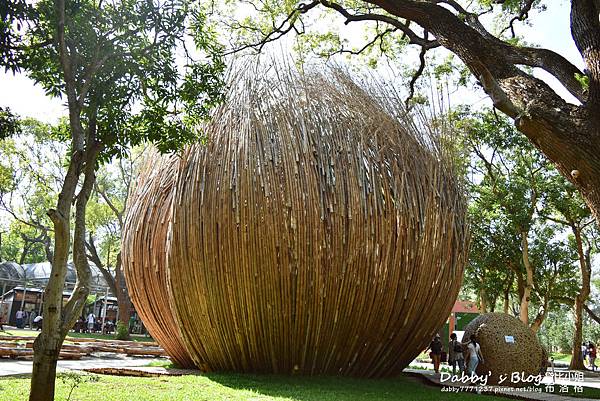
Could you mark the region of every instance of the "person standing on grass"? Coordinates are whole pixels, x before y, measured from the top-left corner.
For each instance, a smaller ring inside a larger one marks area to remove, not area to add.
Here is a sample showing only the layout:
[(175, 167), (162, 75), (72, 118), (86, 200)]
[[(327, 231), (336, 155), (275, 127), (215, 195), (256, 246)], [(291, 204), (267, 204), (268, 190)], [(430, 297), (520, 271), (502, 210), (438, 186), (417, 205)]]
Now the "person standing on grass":
[(594, 370), (595, 372), (596, 364), (595, 366), (596, 354), (596, 348), (594, 344), (590, 342), (589, 345), (588, 353), (589, 359), (589, 364), (593, 372)]
[(456, 367), (458, 366), (459, 373), (463, 373), (464, 369), (464, 361), (463, 348), (462, 343), (458, 341), (456, 333), (452, 333), (450, 337), (451, 340), (449, 344), (448, 351), (448, 362), (452, 367), (452, 372), (454, 376), (456, 373)]
[(85, 333), (86, 322), (83, 316), (80, 316), (77, 321), (74, 327), (74, 331), (78, 333)]
[(94, 331), (95, 325), (96, 316), (92, 313), (90, 313), (87, 318), (87, 324), (89, 333), (91, 333)]
[(16, 327), (20, 329), (22, 329), (24, 326), (24, 322), (25, 312), (22, 310), (18, 310), (16, 313), (15, 318), (16, 316)]
[(467, 354), (466, 359), (467, 367), (466, 372), (468, 375), (475, 374), (476, 370), (479, 363), (484, 363), (483, 357), (481, 353), (480, 345), (477, 343), (475, 334), (470, 336), (470, 341), (467, 346)]
[(435, 373), (439, 373), (439, 367), (440, 365), (443, 346), (440, 339), (440, 335), (437, 333), (427, 349), (431, 350), (430, 354), (434, 367)]

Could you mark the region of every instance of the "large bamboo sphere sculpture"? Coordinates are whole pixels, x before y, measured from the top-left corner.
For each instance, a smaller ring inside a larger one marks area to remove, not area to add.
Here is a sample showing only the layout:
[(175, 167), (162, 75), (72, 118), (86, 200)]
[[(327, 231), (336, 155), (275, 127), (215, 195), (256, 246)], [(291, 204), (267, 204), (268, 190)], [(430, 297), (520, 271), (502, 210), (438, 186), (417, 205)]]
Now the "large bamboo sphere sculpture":
[(187, 148), (179, 157), (152, 158), (155, 169), (146, 168), (131, 198), (122, 247), (128, 284), (144, 288), (132, 291), (132, 299), (152, 335), (179, 361), (189, 356), (196, 366), (212, 370), (313, 374), (337, 374), (373, 377), (397, 374), (427, 345), (435, 331), (444, 324), (459, 291), (467, 248), (464, 199), (450, 166), (430, 135), (420, 134), (400, 109), (401, 100), (382, 89), (366, 91), (340, 74), (306, 76), (292, 73), (269, 77), (245, 76), (232, 82), (228, 99), (205, 128), (206, 142)]
[[(126, 220), (126, 228), (123, 233), (122, 258), (128, 290), (136, 309), (153, 338), (157, 340), (176, 363), (183, 367), (193, 367), (194, 365), (182, 341), (175, 317), (171, 299), (167, 291), (166, 260), (165, 245), (170, 217), (170, 206), (173, 195), (175, 169), (177, 160), (174, 156), (159, 158), (154, 154), (148, 158), (143, 174), (139, 175), (136, 190), (130, 193), (128, 201), (128, 217), (136, 216)], [(135, 254), (136, 260), (132, 259)]]
[(537, 337), (528, 326), (515, 317), (502, 313), (488, 313), (480, 316), (469, 323), (465, 329), (463, 341), (468, 340), (473, 333), (480, 345), (484, 363), (480, 363), (477, 368), (477, 374), (486, 375), (491, 372), (489, 383), (493, 384), (498, 383), (500, 375), (505, 375), (506, 379), (502, 385), (521, 384), (511, 382), (511, 375), (515, 372), (526, 377), (539, 374), (544, 367), (544, 360), (547, 356)]

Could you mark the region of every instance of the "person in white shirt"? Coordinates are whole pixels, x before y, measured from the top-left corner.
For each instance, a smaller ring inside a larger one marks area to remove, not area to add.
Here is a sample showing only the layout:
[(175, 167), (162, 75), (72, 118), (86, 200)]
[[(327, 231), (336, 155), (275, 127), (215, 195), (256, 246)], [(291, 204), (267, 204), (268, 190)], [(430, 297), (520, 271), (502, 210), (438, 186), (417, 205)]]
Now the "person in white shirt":
[(24, 328), (24, 322), (26, 315), (24, 311), (22, 310), (18, 310), (16, 313), (15, 318), (16, 316), (16, 324), (17, 328), (21, 329)]
[(42, 326), (43, 316), (41, 315), (39, 315), (34, 318), (33, 323), (38, 331), (41, 330)]
[(587, 351), (588, 353), (587, 345), (584, 343), (582, 343), (581, 348), (581, 358), (584, 364), (584, 366), (587, 358)]
[(483, 357), (481, 353), (480, 345), (477, 343), (475, 334), (470, 336), (470, 341), (467, 346), (466, 365), (466, 372), (468, 375), (476, 373), (476, 369), (479, 363), (484, 363)]
[(87, 318), (87, 322), (88, 330), (90, 333), (94, 330), (95, 320), (96, 318), (94, 314), (92, 313), (90, 313)]

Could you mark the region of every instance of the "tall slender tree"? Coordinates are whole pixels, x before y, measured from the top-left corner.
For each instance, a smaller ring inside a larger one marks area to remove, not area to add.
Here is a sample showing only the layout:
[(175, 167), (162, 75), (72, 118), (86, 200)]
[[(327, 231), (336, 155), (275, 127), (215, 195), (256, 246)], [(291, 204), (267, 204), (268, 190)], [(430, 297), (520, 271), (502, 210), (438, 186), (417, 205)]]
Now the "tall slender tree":
[(555, 236), (563, 230), (541, 217), (545, 203), (545, 195), (554, 188), (559, 194), (564, 188), (556, 188), (555, 181), (561, 177), (527, 141), (514, 130), (506, 119), (495, 116), (491, 111), (473, 113), (467, 110), (455, 112), (452, 118), (457, 129), (465, 135), (464, 145), (471, 151), (472, 157), (469, 174), (472, 178), (470, 185), (471, 201), (469, 211), (473, 217), (473, 243), (468, 266), (466, 270), (467, 284), (479, 290), (489, 309), (493, 309), (499, 296), (504, 295), (504, 310), (508, 313), (510, 296), (514, 284), (519, 305), (515, 310), (523, 322), (537, 332), (551, 309), (568, 302), (577, 290), (574, 261), (576, 249)]
[(562, 178), (556, 176), (544, 195), (544, 207), (542, 211), (542, 217), (570, 230), (571, 234), (569, 239), (572, 248), (577, 250), (577, 260), (580, 271), (580, 285), (574, 300), (574, 321), (575, 329), (573, 333), (572, 354), (570, 369), (585, 369), (580, 349), (583, 339), (583, 310), (591, 291), (591, 276), (592, 272), (591, 255), (594, 250), (593, 243), (588, 236), (592, 232), (589, 225), (594, 222), (590, 212), (574, 186)]
[(474, 114), (474, 118), (468, 118), (468, 113), (457, 112), (453, 118), (457, 120), (457, 128), (466, 133), (466, 141), (475, 158), (474, 167), (483, 174), (479, 183), (472, 186), (476, 205), (495, 215), (489, 226), (493, 231), (503, 230), (506, 237), (499, 241), (506, 244), (506, 251), (501, 255), (504, 259), (499, 262), (511, 270), (516, 277), (520, 300), (519, 315), (522, 322), (529, 325), (529, 308), (535, 284), (535, 267), (532, 263), (530, 255), (530, 241), (535, 232), (535, 214), (544, 182), (543, 176), (546, 163), (536, 150), (526, 144), (524, 139), (516, 135), (506, 120), (496, 119), (492, 112)]
[[(108, 2), (91, 0), (42, 0), (30, 4), (20, 0), (7, 3), (8, 11), (2, 9), (4, 20), (0, 27), (1, 65), (16, 70), (22, 70), (42, 85), (48, 95), (65, 97), (69, 118), (68, 129), (57, 134), (69, 145), (68, 163), (56, 205), (47, 211), (53, 225), (54, 247), (51, 276), (45, 292), (43, 313), (44, 321), (42, 332), (35, 340), (30, 400), (53, 400), (57, 358), (65, 336), (80, 314), (89, 291), (90, 269), (86, 253), (86, 207), (94, 186), (98, 165), (144, 141), (154, 142), (161, 151), (175, 150), (199, 137), (198, 123), (208, 116), (208, 109), (221, 99), (221, 53), (205, 23), (203, 14), (192, 0), (139, 1), (135, 0), (120, 0)], [(77, 284), (67, 303), (63, 306), (62, 297), (67, 261), (71, 252), (77, 273)], [(186, 50), (193, 44), (198, 50), (193, 54)], [(74, 219), (71, 243), (71, 218), (73, 213)], [(184, 55), (182, 60), (177, 59), (178, 51)]]
[(88, 211), (89, 232), (86, 244), (89, 259), (97, 266), (108, 284), (112, 293), (116, 296), (118, 305), (118, 321), (127, 328), (131, 310), (131, 301), (123, 273), (121, 261), (120, 244), (125, 216), (125, 209), (133, 175), (136, 161), (143, 153), (138, 151), (136, 157), (121, 158), (111, 165), (111, 169), (105, 168), (101, 169), (94, 190), (91, 207)]

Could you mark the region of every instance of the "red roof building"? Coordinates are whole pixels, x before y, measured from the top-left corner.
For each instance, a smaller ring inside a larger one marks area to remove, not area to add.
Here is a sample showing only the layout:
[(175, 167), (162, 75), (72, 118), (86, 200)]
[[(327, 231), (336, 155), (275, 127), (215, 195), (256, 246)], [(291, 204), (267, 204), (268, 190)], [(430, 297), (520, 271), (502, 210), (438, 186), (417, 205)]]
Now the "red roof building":
[(451, 312), (454, 313), (458, 312), (463, 313), (474, 313), (479, 314), (480, 312), (475, 302), (471, 301), (465, 301), (457, 300), (454, 305)]
[(470, 301), (465, 301), (457, 300), (454, 305), (450, 314), (448, 322), (448, 337), (452, 332), (459, 331), (463, 331), (467, 324), (481, 313), (477, 306), (476, 302)]

